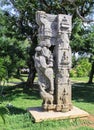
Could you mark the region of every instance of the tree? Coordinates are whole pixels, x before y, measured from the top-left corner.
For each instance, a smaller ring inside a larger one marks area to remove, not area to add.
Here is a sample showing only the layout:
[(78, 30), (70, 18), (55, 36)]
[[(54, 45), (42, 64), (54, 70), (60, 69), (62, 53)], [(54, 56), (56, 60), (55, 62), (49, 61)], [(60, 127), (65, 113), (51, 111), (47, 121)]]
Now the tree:
[[(19, 34), (19, 32), (14, 23), (14, 17), (9, 15), (5, 12), (6, 13), (1, 12), (0, 15), (0, 20), (1, 18), (0, 23), (0, 58), (2, 59), (3, 63), (1, 69), (2, 67), (2, 71), (0, 73), (3, 71), (3, 75), (1, 77), (1, 81), (4, 76), (3, 76), (4, 74), (5, 75), (5, 79), (8, 80), (8, 78), (12, 76), (13, 74), (18, 72), (19, 68), (24, 67), (22, 66), (26, 66), (26, 60), (28, 56), (27, 53), (26, 48), (27, 50), (28, 45), (29, 45), (27, 40), (25, 40), (20, 37), (23, 34)], [(5, 70), (5, 74), (4, 72), (3, 70)], [(11, 22), (10, 20), (11, 18)]]
[(92, 65), (90, 74), (88, 83), (92, 83), (93, 82), (94, 68), (94, 25), (92, 26), (90, 26), (88, 30), (89, 30), (88, 33), (88, 35), (86, 35), (85, 40), (85, 48), (86, 52), (90, 55), (90, 61)]
[[(34, 54), (35, 53), (34, 48), (36, 47), (37, 43), (37, 38), (36, 40), (37, 34), (36, 36), (38, 27), (35, 20), (35, 12), (38, 10), (42, 10), (46, 12), (46, 13), (59, 14), (59, 13), (66, 14), (71, 14), (73, 17), (73, 23), (75, 18), (76, 19), (78, 17), (84, 21), (86, 21), (86, 17), (90, 12), (92, 8), (94, 3), (93, 0), (82, 0), (84, 1), (78, 0), (33, 0), (6, 0), (4, 4), (4, 0), (3, 1), (3, 5), (7, 4), (6, 3), (10, 5), (12, 10), (14, 10), (11, 12), (10, 10), (8, 11), (7, 12), (9, 16), (12, 15), (14, 19), (15, 19), (13, 24), (12, 27), (16, 25), (16, 30), (17, 28), (19, 33), (22, 40), (25, 36), (26, 39), (27, 37), (30, 42), (30, 53), (29, 51), (30, 56), (28, 60), (28, 64), (30, 71), (29, 77), (28, 80), (28, 86), (32, 86), (33, 80), (36, 72), (34, 66), (34, 62), (32, 57)], [(15, 12), (13, 15), (12, 12)], [(15, 34), (16, 33), (12, 34), (15, 35)], [(11, 18), (10, 21), (12, 20)], [(75, 27), (75, 24), (74, 25)]]
[(92, 83), (93, 79), (94, 71), (94, 24), (88, 24), (85, 26), (81, 20), (77, 18), (78, 19), (75, 19), (73, 24), (75, 24), (75, 26), (73, 26), (73, 32), (71, 38), (71, 44), (72, 50), (74, 53), (78, 52), (80, 56), (81, 55), (83, 54), (88, 55), (90, 63), (92, 64), (91, 70), (88, 83)]

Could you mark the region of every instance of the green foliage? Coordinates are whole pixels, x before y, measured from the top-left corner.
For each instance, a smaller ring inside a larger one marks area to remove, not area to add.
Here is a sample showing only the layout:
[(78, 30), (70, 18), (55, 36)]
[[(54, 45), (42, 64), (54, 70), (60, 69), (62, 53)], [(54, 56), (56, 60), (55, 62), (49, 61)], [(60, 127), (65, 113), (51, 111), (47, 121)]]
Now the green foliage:
[(94, 25), (93, 25), (89, 27), (88, 28), (88, 34), (89, 35), (85, 34), (85, 48), (87, 52), (94, 55)]
[[(89, 61), (91, 62), (92, 68), (90, 65), (91, 71), (88, 66), (87, 64), (87, 69), (85, 72), (86, 64), (84, 68), (82, 64), (82, 66), (80, 65), (75, 68), (71, 71), (70, 75), (73, 76), (73, 73), (75, 77), (76, 76), (74, 72), (75, 72), (75, 69), (77, 73), (76, 73), (78, 77), (81, 76), (85, 76), (89, 75), (89, 81), (87, 82), (92, 83), (94, 72), (94, 66), (93, 68), (94, 64), (94, 24), (90, 25), (88, 25), (85, 27), (82, 22), (82, 21), (76, 18), (75, 20), (74, 18), (73, 25), (73, 29), (72, 31), (73, 33), (71, 37), (71, 44), (72, 50), (74, 53), (77, 52), (80, 54), (78, 55), (85, 54), (86, 54), (90, 56)], [(90, 73), (90, 75), (88, 74), (86, 73)]]
[(70, 77), (77, 77), (77, 74), (75, 69), (72, 69), (70, 72)]
[(76, 65), (77, 77), (82, 77), (89, 76), (90, 71), (91, 69), (91, 65), (88, 60), (89, 59), (83, 58), (81, 59), (79, 59), (78, 62), (77, 67)]
[(1, 81), (6, 79), (6, 75), (7, 75), (6, 69), (4, 65), (4, 59), (2, 58), (0, 58), (0, 84), (1, 82)]
[(84, 77), (89, 76), (89, 75), (91, 68), (91, 64), (89, 62), (88, 58), (79, 58), (77, 62), (75, 67), (71, 70), (70, 75), (72, 77)]
[(76, 129), (77, 130), (94, 130), (94, 129), (89, 127), (83, 126)]
[(74, 53), (77, 52), (82, 52), (82, 48), (83, 50), (85, 43), (84, 45), (84, 40), (86, 39), (83, 38), (84, 32), (83, 23), (79, 18), (75, 18), (73, 21), (73, 26), (72, 31), (71, 40), (70, 45), (71, 43), (72, 50)]
[[(28, 51), (29, 43), (27, 39), (25, 38), (21, 38), (21, 35), (20, 35), (18, 30), (14, 24), (14, 23), (16, 19), (13, 18), (15, 17), (10, 16), (7, 14), (3, 12), (1, 12), (0, 15), (0, 20), (1, 18), (0, 25), (0, 57), (2, 60), (0, 63), (2, 67), (1, 68), (2, 70), (0, 72), (0, 80), (2, 80), (4, 78), (8, 80), (9, 78), (10, 77), (17, 73), (18, 69), (22, 68), (23, 67), (27, 66), (26, 64), (28, 56)], [(9, 20), (10, 22), (8, 22)], [(11, 18), (11, 21), (10, 20)]]
[(8, 109), (3, 102), (4, 98), (3, 100), (3, 92), (4, 86), (0, 86), (0, 117), (2, 118), (4, 125), (6, 121), (6, 115), (10, 114), (9, 113), (9, 110)]

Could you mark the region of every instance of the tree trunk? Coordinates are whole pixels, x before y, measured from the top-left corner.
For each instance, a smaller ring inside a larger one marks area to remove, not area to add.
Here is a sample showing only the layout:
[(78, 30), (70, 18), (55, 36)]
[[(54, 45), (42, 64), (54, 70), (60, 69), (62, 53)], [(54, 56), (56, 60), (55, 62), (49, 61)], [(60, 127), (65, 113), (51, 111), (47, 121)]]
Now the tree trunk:
[(93, 61), (91, 70), (88, 83), (90, 83), (90, 85), (93, 81), (94, 69), (94, 63)]
[[(33, 85), (36, 73), (36, 69), (35, 69), (33, 56), (35, 55), (35, 49), (37, 45), (38, 41), (37, 43), (37, 35), (34, 35), (33, 40), (30, 41), (33, 41), (29, 43), (31, 43), (30, 53), (29, 51), (30, 60), (29, 58), (27, 62), (29, 69), (29, 73), (26, 85), (25, 89), (26, 87), (27, 91), (29, 88), (33, 88), (34, 84)], [(32, 38), (31, 37), (31, 39), (32, 39)]]
[(18, 68), (17, 71), (17, 76), (20, 77), (20, 68)]
[(33, 88), (34, 84), (33, 86), (36, 73), (36, 70), (34, 66), (34, 61), (31, 61), (29, 65), (29, 72), (30, 70), (28, 77), (26, 85), (26, 89)]

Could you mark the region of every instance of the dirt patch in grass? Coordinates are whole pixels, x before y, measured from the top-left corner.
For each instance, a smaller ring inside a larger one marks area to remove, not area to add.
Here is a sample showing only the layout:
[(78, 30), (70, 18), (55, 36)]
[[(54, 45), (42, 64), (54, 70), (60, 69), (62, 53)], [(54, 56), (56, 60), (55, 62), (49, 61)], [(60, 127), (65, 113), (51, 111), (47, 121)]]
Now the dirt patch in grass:
[(94, 128), (94, 116), (93, 115), (89, 115), (89, 116), (87, 120), (91, 123), (89, 125), (90, 127)]

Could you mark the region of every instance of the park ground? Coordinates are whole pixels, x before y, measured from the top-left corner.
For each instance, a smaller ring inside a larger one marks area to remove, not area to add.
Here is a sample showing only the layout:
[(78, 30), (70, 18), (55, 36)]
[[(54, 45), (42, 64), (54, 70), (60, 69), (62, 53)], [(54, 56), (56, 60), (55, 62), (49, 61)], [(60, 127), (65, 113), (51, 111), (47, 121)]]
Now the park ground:
[[(42, 101), (39, 94), (38, 86), (36, 84), (36, 80), (35, 83), (34, 88), (29, 90), (30, 91), (24, 91), (24, 89), (25, 83), (23, 83), (19, 80), (17, 79), (11, 78), (8, 83), (6, 83), (2, 86), (0, 87), (2, 90), (2, 95), (0, 100), (1, 104), (1, 106), (7, 106), (7, 107), (9, 111), (8, 113), (4, 115), (5, 123), (4, 122), (0, 116), (0, 130), (94, 130), (94, 83), (92, 84), (87, 84), (88, 78), (89, 77), (84, 77), (82, 78), (72, 78), (72, 101), (73, 105), (78, 107), (88, 112), (90, 115), (87, 119), (83, 119), (83, 120), (76, 118), (78, 119), (68, 120), (70, 119), (65, 120), (53, 121), (45, 121), (38, 123), (34, 123), (34, 119), (31, 116), (27, 111), (26, 109), (29, 107), (32, 107), (41, 106)], [(26, 81), (27, 76), (22, 78)]]

